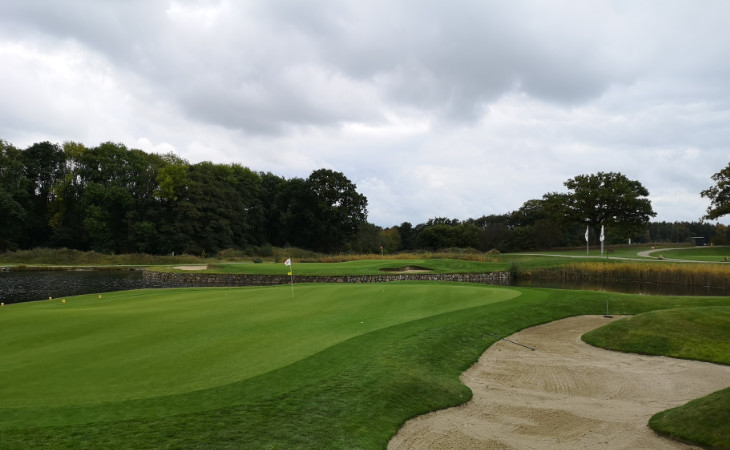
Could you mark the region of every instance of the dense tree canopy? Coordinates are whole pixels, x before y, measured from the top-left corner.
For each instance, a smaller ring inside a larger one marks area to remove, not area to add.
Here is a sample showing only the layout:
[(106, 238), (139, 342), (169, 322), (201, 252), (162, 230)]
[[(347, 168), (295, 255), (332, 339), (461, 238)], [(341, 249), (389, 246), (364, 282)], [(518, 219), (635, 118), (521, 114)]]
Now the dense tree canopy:
[(269, 244), (285, 246), (289, 244), (316, 251), (346, 251), (356, 240), (359, 227), (366, 222), (367, 200), (343, 174), (329, 170), (314, 171), (306, 181), (296, 178), (289, 180), (267, 173), (257, 173), (238, 164), (190, 163), (174, 155), (150, 154), (107, 141), (92, 149), (70, 141), (61, 146), (45, 142), (35, 144), (25, 150), (19, 150), (4, 141), (0, 142), (0, 250), (27, 248), (39, 246), (64, 247), (113, 253), (129, 252), (210, 254), (228, 248), (244, 248)]
[(549, 210), (555, 218), (567, 223), (579, 223), (597, 230), (602, 225), (615, 229), (623, 234), (627, 234), (642, 228), (647, 224), (650, 218), (656, 216), (648, 198), (649, 192), (639, 181), (631, 180), (621, 173), (612, 172), (606, 173), (601, 172), (590, 175), (580, 175), (568, 180), (564, 184), (569, 190), (568, 194), (554, 193), (546, 194), (543, 198)]
[[(615, 172), (579, 176), (564, 182), (570, 192), (546, 194), (543, 198), (529, 200), (513, 212), (464, 220), (436, 217), (416, 225), (406, 222), (385, 229), (367, 222), (367, 200), (342, 173), (326, 169), (315, 170), (306, 178), (285, 178), (271, 173), (255, 172), (238, 164), (190, 163), (172, 154), (158, 155), (127, 148), (121, 144), (108, 142), (92, 147), (68, 141), (61, 146), (44, 141), (21, 150), (0, 139), (0, 251), (47, 246), (115, 253), (127, 252), (212, 254), (229, 248), (246, 249), (293, 246), (323, 252), (387, 253), (454, 248), (511, 251), (584, 245), (585, 226), (607, 225), (613, 232), (607, 234), (607, 244), (656, 241), (687, 242), (692, 237), (703, 236), (705, 242), (728, 242), (728, 228), (706, 223), (646, 223), (654, 214), (642, 184)], [(712, 178), (718, 183), (701, 194), (713, 201), (707, 218), (714, 218), (728, 213), (730, 192), (730, 165)]]
[(730, 214), (730, 163), (729, 165), (711, 177), (716, 183), (716, 185), (702, 191), (701, 196), (709, 199), (711, 203), (704, 218), (711, 220)]

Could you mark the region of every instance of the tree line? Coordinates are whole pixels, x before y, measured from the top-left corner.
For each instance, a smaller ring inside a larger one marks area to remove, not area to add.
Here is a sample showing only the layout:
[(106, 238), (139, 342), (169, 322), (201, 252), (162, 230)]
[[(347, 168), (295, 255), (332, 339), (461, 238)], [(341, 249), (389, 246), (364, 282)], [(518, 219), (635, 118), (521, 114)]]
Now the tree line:
[(90, 148), (68, 141), (61, 146), (43, 141), (21, 151), (4, 141), (0, 143), (0, 251), (40, 247), (62, 247), (108, 253), (211, 254), (227, 248), (241, 249), (256, 246), (294, 246), (325, 252), (344, 251), (355, 238), (360, 225), (367, 218), (367, 200), (342, 173), (324, 169), (313, 171), (307, 179), (296, 178), (286, 179), (271, 173), (255, 172), (238, 164), (189, 163), (173, 154), (160, 155), (127, 148), (122, 144), (107, 142)]
[[(462, 220), (437, 217), (416, 225), (406, 222), (386, 229), (367, 222), (367, 199), (343, 173), (325, 169), (314, 170), (307, 178), (286, 178), (267, 172), (256, 172), (239, 164), (190, 163), (172, 154), (157, 155), (108, 141), (92, 148), (71, 141), (60, 145), (44, 141), (21, 150), (0, 139), (0, 251), (41, 247), (60, 247), (109, 253), (212, 254), (227, 249), (246, 249), (264, 255), (267, 248), (291, 246), (324, 253), (345, 252), (366, 253), (469, 248), (481, 251), (496, 249), (502, 252), (586, 245), (586, 232), (592, 245), (597, 245), (601, 227), (606, 227), (605, 243), (687, 242), (693, 237), (703, 237), (705, 242), (728, 243), (728, 228), (704, 222), (649, 222), (655, 214), (648, 199), (648, 191), (639, 182), (614, 172), (577, 176), (564, 183), (568, 193), (553, 192), (526, 202), (517, 211)], [(724, 178), (715, 178), (719, 186), (702, 192), (714, 202), (707, 215), (725, 213), (727, 189)]]

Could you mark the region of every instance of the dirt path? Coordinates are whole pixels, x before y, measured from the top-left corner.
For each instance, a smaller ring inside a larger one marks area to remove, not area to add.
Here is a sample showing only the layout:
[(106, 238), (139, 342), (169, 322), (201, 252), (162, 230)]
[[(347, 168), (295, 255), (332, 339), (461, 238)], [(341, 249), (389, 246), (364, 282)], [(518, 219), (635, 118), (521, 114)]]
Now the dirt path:
[(508, 339), (537, 349), (533, 351), (504, 341), (497, 342), (484, 353), (478, 362), (462, 375), (461, 380), (473, 390), (475, 396), (467, 404), (418, 417), (407, 422), (388, 445), (388, 449), (493, 449), (600, 448), (620, 449), (637, 448), (648, 449), (693, 448), (655, 435), (647, 426), (649, 418), (655, 413), (730, 386), (730, 367), (661, 357), (651, 357), (613, 352), (592, 347), (580, 340), (581, 335), (612, 320), (599, 316), (580, 316), (566, 319), (527, 329), (513, 335)]

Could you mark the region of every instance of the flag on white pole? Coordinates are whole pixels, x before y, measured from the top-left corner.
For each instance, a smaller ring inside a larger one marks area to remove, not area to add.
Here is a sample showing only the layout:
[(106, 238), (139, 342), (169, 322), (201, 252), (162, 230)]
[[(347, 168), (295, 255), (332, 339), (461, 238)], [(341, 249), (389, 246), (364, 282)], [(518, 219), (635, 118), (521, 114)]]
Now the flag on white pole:
[(601, 228), (600, 241), (603, 242), (605, 238), (604, 231), (604, 227), (603, 224)]
[(291, 259), (288, 259), (283, 263), (287, 266), (291, 266)]
[(585, 234), (585, 239), (587, 243), (589, 239), (589, 227), (587, 226)]

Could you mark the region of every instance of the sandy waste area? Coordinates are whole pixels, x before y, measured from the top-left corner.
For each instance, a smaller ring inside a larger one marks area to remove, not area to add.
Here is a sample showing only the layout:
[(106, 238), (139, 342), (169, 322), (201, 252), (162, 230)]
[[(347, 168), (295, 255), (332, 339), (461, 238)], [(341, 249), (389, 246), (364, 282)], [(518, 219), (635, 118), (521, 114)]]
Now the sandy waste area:
[(462, 375), (461, 379), (474, 393), (473, 399), (466, 404), (418, 417), (407, 422), (388, 444), (389, 449), (557, 449), (573, 448), (634, 449), (680, 449), (694, 448), (656, 435), (647, 425), (649, 418), (656, 413), (730, 386), (730, 367), (707, 363), (620, 353), (596, 348), (582, 342), (580, 335), (614, 320), (600, 316), (582, 316), (565, 319), (523, 330), (509, 337), (512, 341), (535, 348), (535, 352), (503, 340), (491, 346), (482, 356), (479, 361)]

